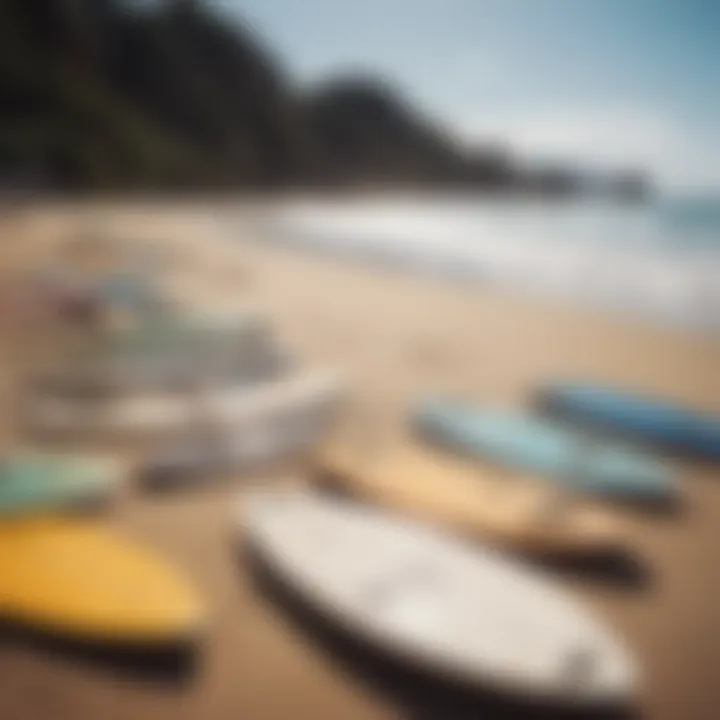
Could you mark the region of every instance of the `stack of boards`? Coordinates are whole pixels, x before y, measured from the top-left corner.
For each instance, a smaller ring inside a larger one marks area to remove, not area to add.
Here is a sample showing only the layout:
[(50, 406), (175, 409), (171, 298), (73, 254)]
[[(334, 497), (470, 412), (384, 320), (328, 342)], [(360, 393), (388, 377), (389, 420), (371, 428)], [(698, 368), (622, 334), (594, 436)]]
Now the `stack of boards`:
[[(37, 380), (27, 397), (24, 419), (32, 429), (89, 436), (172, 438), (146, 462), (145, 472), (172, 478), (202, 475), (208, 471), (303, 448), (318, 440), (330, 423), (341, 399), (343, 383), (336, 373), (291, 368), (274, 343), (266, 324), (255, 316), (207, 317), (164, 311), (133, 327), (89, 338), (76, 357)], [(0, 468), (0, 585), (0, 617), (61, 637), (121, 645), (150, 645), (193, 639), (203, 624), (204, 609), (193, 588), (164, 560), (93, 521), (58, 513), (107, 495), (118, 485), (119, 469), (103, 461), (26, 453), (15, 458), (6, 458)]]
[[(217, 461), (218, 448), (201, 442), (207, 430), (227, 438), (222, 444), (223, 461), (240, 462), (313, 444), (331, 421), (341, 399), (343, 383), (336, 372), (296, 367), (278, 346), (266, 321), (249, 312), (228, 317), (217, 315), (163, 316), (89, 343), (72, 362), (40, 377), (25, 398), (23, 420), (27, 428), (37, 434), (151, 440), (171, 439), (152, 464), (193, 472)], [(180, 434), (186, 435), (178, 444), (171, 441)]]
[(201, 388), (191, 391), (140, 393), (118, 396), (107, 401), (95, 398), (46, 396), (35, 397), (25, 408), (25, 423), (36, 433), (100, 437), (157, 439), (205, 424), (228, 427), (243, 428), (268, 426), (267, 433), (301, 423), (305, 417), (323, 416), (331, 412), (339, 399), (342, 384), (335, 373), (318, 371), (295, 371), (278, 379), (259, 382), (238, 381), (231, 384)]
[(276, 341), (266, 320), (249, 312), (229, 316), (209, 314), (167, 312), (151, 317), (138, 324), (133, 324), (100, 334), (77, 349), (60, 368), (56, 366), (53, 373), (59, 384), (108, 386), (129, 392), (145, 389), (169, 388), (199, 380), (260, 380), (272, 377), (285, 370), (288, 360)]

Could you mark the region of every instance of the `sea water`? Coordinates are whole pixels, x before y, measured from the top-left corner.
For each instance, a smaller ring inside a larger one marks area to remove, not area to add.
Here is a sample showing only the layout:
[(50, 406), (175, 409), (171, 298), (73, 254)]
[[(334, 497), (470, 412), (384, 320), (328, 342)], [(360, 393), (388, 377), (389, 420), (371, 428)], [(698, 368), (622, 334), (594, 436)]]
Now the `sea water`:
[(545, 202), (510, 199), (479, 199), (466, 195), (429, 195), (419, 196), (382, 196), (328, 201), (316, 199), (295, 200), (274, 208), (270, 225), (274, 239), (406, 268), (441, 274), (475, 282), (491, 283), (627, 314), (643, 319), (720, 337), (720, 199), (666, 198), (631, 205), (614, 202), (566, 201)]

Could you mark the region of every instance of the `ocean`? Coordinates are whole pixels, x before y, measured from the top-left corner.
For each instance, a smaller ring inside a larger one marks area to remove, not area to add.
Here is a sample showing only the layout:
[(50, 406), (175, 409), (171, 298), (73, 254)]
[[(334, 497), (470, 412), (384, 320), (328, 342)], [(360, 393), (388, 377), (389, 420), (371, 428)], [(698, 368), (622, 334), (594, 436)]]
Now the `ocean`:
[(355, 197), (341, 200), (295, 199), (273, 208), (268, 235), (276, 241), (353, 256), (380, 263), (480, 283), (489, 283), (633, 316), (638, 319), (720, 337), (720, 198), (667, 198), (633, 206), (607, 202), (534, 202), (505, 199), (478, 199), (462, 195), (429, 194), (420, 196), (395, 196)]

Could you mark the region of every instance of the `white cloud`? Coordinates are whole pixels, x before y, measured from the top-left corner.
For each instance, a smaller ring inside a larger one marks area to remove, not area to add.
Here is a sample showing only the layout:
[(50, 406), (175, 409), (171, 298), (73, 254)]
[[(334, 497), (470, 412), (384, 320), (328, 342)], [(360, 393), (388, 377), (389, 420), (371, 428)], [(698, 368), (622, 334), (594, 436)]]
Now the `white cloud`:
[(635, 166), (646, 168), (666, 187), (720, 186), (720, 150), (717, 142), (709, 148), (706, 138), (697, 138), (682, 130), (678, 124), (662, 114), (634, 108), (603, 108), (562, 108), (506, 113), (462, 122), (460, 128), (467, 140), (498, 139), (506, 140), (526, 157), (541, 160), (557, 160), (583, 163), (591, 167), (604, 168)]

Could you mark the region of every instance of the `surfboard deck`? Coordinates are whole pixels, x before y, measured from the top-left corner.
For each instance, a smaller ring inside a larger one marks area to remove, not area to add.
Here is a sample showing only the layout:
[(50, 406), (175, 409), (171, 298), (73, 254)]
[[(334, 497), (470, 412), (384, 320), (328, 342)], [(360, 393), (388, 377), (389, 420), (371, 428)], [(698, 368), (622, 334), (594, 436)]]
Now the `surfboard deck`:
[(456, 680), (538, 700), (585, 706), (626, 701), (636, 687), (636, 669), (621, 641), (543, 575), (486, 548), (470, 545), (421, 525), (313, 493), (265, 490), (244, 493), (240, 500), (239, 520), (242, 536), (266, 567), (319, 613), (349, 633), (404, 662)]
[(199, 597), (187, 581), (170, 565), (150, 551), (95, 522), (47, 517), (17, 520), (0, 523), (0, 615), (6, 620), (57, 636), (102, 643), (153, 645), (193, 639), (202, 627), (204, 613)]
[(461, 402), (432, 399), (424, 402), (413, 412), (412, 422), (415, 432), (426, 442), (470, 456), (480, 458), (497, 465), (542, 476), (568, 489), (604, 498), (637, 502), (676, 502), (679, 492), (676, 478), (666, 463), (648, 455), (638, 453), (532, 415), (507, 409), (469, 405)]
[(374, 454), (336, 445), (324, 448), (315, 462), (315, 477), (321, 482), (378, 505), (470, 535), (479, 536), (496, 545), (526, 554), (573, 556), (610, 554), (622, 550), (624, 543), (620, 521), (606, 510), (582, 501), (537, 479), (486, 468), (479, 468), (441, 457), (416, 445), (396, 443), (393, 447), (380, 450)]

